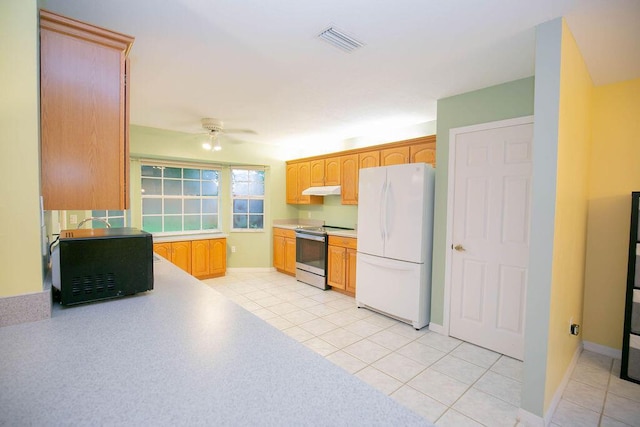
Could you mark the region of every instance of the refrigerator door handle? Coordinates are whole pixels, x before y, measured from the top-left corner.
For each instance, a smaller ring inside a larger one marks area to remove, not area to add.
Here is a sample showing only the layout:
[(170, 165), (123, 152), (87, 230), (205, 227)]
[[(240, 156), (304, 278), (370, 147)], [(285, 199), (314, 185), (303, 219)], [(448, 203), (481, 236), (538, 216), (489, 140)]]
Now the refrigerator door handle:
[(393, 189), (392, 188), (392, 183), (389, 181), (387, 181), (385, 195), (385, 199), (384, 203), (385, 207), (385, 238), (388, 239), (390, 238), (389, 221), (390, 216), (389, 210), (390, 212), (390, 203), (393, 199), (392, 194)]
[(382, 202), (379, 206), (380, 211), (379, 214), (379, 226), (380, 236), (383, 241), (385, 240), (385, 234), (386, 228), (385, 230), (386, 220), (385, 216), (386, 210), (385, 202), (386, 200), (386, 187), (387, 181), (386, 183), (386, 179), (382, 186), (380, 195), (380, 199)]

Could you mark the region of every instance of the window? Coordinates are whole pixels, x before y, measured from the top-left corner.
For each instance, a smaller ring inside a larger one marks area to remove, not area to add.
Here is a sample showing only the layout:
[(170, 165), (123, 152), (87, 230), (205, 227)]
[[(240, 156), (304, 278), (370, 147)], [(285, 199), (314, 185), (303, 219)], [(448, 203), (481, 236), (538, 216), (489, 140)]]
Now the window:
[(219, 171), (215, 169), (201, 169), (188, 166), (166, 166), (146, 164), (141, 164), (142, 202), (142, 229), (149, 232), (174, 232), (214, 230), (219, 229)]
[[(130, 221), (129, 216), (129, 212), (122, 210), (92, 210), (92, 217), (97, 218), (102, 218), (106, 220), (112, 227), (117, 228), (122, 227), (126, 227)], [(91, 220), (91, 228), (107, 228), (106, 224), (102, 221), (98, 220)]]
[(234, 231), (241, 230), (264, 230), (264, 215), (265, 173), (263, 170), (241, 169), (231, 169), (232, 203), (232, 228)]

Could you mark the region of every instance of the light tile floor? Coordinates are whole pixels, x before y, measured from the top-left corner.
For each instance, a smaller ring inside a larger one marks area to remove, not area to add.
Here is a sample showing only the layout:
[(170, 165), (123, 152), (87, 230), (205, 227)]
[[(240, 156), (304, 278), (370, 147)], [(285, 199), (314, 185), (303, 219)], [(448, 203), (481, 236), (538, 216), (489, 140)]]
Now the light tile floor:
[[(439, 426), (515, 426), (519, 406), (522, 383), (522, 362), (471, 344), (424, 329), (417, 332), (410, 326), (368, 310), (356, 308), (354, 299), (334, 291), (323, 291), (298, 282), (292, 277), (276, 272), (228, 272), (227, 276), (203, 281), (208, 285), (305, 345)], [(640, 426), (640, 386), (616, 378), (620, 361), (589, 352), (583, 352), (552, 421), (555, 426)]]

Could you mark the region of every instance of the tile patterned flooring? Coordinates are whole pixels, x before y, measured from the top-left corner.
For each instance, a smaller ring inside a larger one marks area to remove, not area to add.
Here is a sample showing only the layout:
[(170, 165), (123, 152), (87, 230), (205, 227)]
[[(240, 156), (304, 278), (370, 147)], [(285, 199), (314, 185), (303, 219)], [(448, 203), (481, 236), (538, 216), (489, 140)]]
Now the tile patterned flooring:
[[(276, 272), (229, 272), (225, 277), (203, 280), (206, 284), (321, 355), (439, 426), (516, 426), (522, 384), (522, 362), (471, 344), (424, 329), (417, 332), (410, 326), (368, 310), (356, 308), (354, 298), (332, 291), (323, 291), (298, 282), (292, 277)], [(640, 386), (618, 379), (619, 360), (584, 351), (552, 419), (553, 426), (640, 426)]]

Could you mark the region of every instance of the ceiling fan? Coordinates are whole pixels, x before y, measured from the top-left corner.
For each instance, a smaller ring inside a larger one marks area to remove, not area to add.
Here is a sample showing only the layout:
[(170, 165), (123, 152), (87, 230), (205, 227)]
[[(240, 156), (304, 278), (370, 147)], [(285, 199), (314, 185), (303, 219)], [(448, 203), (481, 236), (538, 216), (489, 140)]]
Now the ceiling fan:
[(209, 139), (208, 141), (202, 144), (203, 148), (207, 150), (219, 151), (222, 149), (220, 141), (220, 134), (236, 133), (255, 134), (256, 132), (252, 130), (240, 129), (224, 129), (224, 124), (222, 120), (214, 118), (203, 118), (201, 121), (202, 126), (207, 132)]

